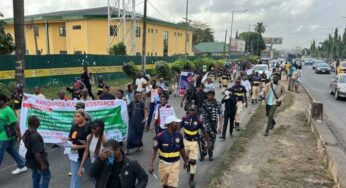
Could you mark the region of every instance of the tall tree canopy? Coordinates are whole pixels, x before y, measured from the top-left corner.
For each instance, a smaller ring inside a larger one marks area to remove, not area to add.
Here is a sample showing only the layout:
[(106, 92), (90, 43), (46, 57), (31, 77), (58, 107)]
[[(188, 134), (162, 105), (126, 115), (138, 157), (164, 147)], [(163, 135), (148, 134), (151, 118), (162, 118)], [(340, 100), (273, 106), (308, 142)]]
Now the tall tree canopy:
[(193, 40), (192, 38), (193, 45), (197, 44), (201, 42), (214, 42), (214, 33), (213, 31), (207, 24), (199, 22), (193, 22), (192, 21), (191, 26), (193, 33)]
[[(5, 32), (6, 23), (2, 20), (0, 20), (0, 50), (0, 55), (4, 55), (9, 54), (14, 50), (14, 45), (13, 38), (10, 34)], [(0, 19), (3, 17), (2, 13), (0, 13)]]
[(243, 32), (239, 34), (239, 39), (244, 40), (246, 43), (245, 47), (245, 51), (250, 53), (254, 55), (261, 55), (261, 51), (266, 49), (266, 46), (264, 41), (263, 38), (260, 33), (256, 32)]

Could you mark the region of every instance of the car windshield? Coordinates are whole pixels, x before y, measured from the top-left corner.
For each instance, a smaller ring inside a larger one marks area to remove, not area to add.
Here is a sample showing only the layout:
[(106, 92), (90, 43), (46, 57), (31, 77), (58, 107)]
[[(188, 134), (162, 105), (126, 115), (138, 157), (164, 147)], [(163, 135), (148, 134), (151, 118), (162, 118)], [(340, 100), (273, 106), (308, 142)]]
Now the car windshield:
[(320, 63), (319, 62), (318, 67), (329, 67), (329, 65), (325, 63)]
[(255, 65), (254, 70), (259, 71), (267, 71), (268, 70), (267, 66), (256, 66)]
[(341, 75), (343, 76), (339, 76), (339, 83), (346, 83), (346, 75)]
[(345, 68), (346, 68), (346, 63), (341, 64), (342, 67)]

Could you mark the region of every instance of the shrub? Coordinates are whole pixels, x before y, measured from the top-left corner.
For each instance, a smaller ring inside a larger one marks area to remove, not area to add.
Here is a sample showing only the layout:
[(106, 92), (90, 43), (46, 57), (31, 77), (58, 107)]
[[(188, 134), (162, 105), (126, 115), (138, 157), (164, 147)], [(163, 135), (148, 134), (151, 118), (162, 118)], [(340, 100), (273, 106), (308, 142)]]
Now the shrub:
[(124, 65), (122, 67), (125, 74), (132, 79), (136, 79), (136, 78), (140, 73), (140, 69), (134, 64), (135, 63), (131, 61), (127, 63), (124, 63)]
[(155, 63), (155, 73), (156, 77), (161, 78), (161, 77), (165, 79), (163, 80), (170, 80), (172, 79), (172, 75), (173, 75), (170, 67), (167, 62), (161, 61), (159, 61)]
[(109, 50), (109, 54), (112, 55), (126, 55), (126, 47), (124, 43), (122, 42), (121, 42), (117, 44), (112, 46)]

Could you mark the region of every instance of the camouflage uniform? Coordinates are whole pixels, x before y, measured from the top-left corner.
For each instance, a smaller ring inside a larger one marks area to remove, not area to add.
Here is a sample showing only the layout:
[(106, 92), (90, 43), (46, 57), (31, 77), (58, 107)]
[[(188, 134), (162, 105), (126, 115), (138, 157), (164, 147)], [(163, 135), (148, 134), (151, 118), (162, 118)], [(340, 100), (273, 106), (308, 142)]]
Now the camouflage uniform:
[(208, 133), (209, 137), (209, 146), (208, 153), (210, 159), (213, 155), (213, 152), (214, 146), (216, 139), (217, 129), (218, 117), (223, 115), (221, 104), (221, 103), (214, 99), (215, 100), (210, 102), (207, 100), (205, 100), (202, 106), (202, 110), (201, 108), (203, 120), (206, 132)]

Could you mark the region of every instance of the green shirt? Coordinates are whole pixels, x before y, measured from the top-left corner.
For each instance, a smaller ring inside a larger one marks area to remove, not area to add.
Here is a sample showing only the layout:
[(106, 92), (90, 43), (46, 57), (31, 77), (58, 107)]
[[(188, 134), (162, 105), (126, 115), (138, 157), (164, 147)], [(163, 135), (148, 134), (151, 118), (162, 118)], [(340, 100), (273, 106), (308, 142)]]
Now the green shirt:
[(9, 106), (5, 106), (4, 108), (0, 109), (0, 141), (6, 141), (11, 139), (13, 138), (8, 138), (8, 137), (4, 129), (4, 126), (8, 124), (13, 124), (11, 123), (17, 122), (17, 120), (16, 116), (14, 112)]

